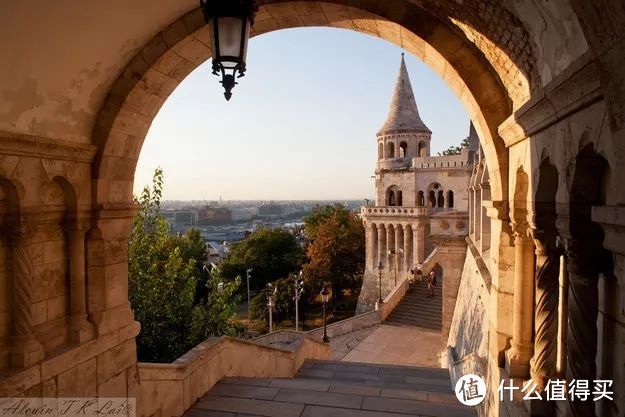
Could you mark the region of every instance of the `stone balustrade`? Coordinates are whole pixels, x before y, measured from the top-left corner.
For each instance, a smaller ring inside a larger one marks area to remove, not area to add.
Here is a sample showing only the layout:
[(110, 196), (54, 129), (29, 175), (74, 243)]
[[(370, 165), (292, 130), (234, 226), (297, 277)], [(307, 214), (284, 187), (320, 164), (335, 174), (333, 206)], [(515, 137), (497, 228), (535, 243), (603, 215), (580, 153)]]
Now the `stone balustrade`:
[(366, 206), (361, 208), (361, 216), (373, 219), (382, 218), (399, 218), (404, 219), (407, 217), (425, 217), (429, 215), (431, 211), (436, 212), (436, 209), (432, 209), (422, 206), (414, 206), (410, 207), (402, 206)]
[(206, 340), (172, 363), (166, 364), (139, 363), (140, 394), (138, 400), (138, 417), (156, 416), (181, 417), (199, 398), (205, 394), (220, 380), (225, 377), (293, 378), (306, 359), (330, 359), (330, 346), (300, 333), (289, 344), (283, 344), (281, 348), (229, 337)]

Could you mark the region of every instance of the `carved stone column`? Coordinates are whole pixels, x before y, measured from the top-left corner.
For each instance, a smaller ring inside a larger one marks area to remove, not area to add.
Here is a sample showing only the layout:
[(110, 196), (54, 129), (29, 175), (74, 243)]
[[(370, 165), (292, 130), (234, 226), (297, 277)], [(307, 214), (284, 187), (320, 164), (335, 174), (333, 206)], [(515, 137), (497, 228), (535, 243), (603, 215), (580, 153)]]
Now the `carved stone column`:
[(402, 225), (398, 224), (395, 227), (395, 251), (394, 260), (395, 264), (394, 265), (395, 269), (398, 273), (402, 272), (403, 256), (402, 252), (403, 250), (403, 229)]
[(425, 259), (425, 239), (424, 226), (420, 221), (413, 229), (413, 255), (414, 259), (413, 262), (415, 266), (422, 263)]
[(395, 250), (395, 240), (394, 238), (396, 234), (395, 230), (393, 226), (389, 225), (386, 229), (386, 244), (385, 261), (382, 263), (385, 265), (388, 272), (391, 273), (393, 270), (394, 265), (392, 264), (393, 260), (393, 255), (390, 254), (391, 251)]
[(413, 237), (412, 230), (409, 226), (405, 226), (404, 229), (404, 270), (409, 272), (413, 265), (412, 263), (414, 258), (413, 251)]
[(12, 250), (13, 299), (14, 305), (13, 326), (13, 332), (10, 344), (10, 365), (15, 368), (24, 368), (35, 364), (44, 358), (44, 351), (41, 343), (36, 340), (33, 329), (32, 305), (33, 271), (31, 246), (33, 238), (37, 231), (37, 224), (23, 224), (13, 225), (8, 229)]
[(520, 378), (529, 376), (529, 363), (533, 349), (533, 330), (532, 326), (534, 303), (533, 298), (534, 288), (534, 244), (532, 240), (527, 234), (527, 230), (523, 227), (517, 227), (513, 226), (515, 237), (515, 249), (514, 290), (513, 299), (513, 331), (510, 350), (506, 351), (506, 359), (505, 366), (506, 370), (511, 377)]
[[(382, 263), (385, 268), (386, 266), (385, 262), (386, 250), (386, 238), (385, 229), (383, 225), (378, 225), (377, 234), (378, 232), (377, 262)], [(377, 269), (377, 264), (376, 267)]]
[(559, 284), (560, 264), (560, 255), (554, 248), (550, 248), (536, 238), (536, 268), (535, 291), (534, 324), (535, 333), (534, 338), (534, 355), (530, 362), (530, 373), (539, 390), (543, 391), (549, 379), (557, 375), (557, 347), (558, 325)]
[(86, 277), (85, 250), (85, 233), (89, 230), (90, 226), (89, 222), (85, 221), (73, 221), (64, 225), (68, 240), (69, 252), (70, 297), (71, 311), (70, 340), (77, 343), (81, 343), (94, 337), (95, 333), (94, 327), (87, 319)]
[[(567, 380), (594, 380), (596, 376), (598, 295), (598, 265), (602, 262), (601, 243), (591, 240), (578, 240), (572, 239), (567, 242), (567, 267), (569, 275), (568, 313), (567, 357), (566, 376)], [(578, 399), (569, 402), (574, 417), (590, 417), (595, 415), (595, 406), (591, 398), (587, 401), (582, 401)]]

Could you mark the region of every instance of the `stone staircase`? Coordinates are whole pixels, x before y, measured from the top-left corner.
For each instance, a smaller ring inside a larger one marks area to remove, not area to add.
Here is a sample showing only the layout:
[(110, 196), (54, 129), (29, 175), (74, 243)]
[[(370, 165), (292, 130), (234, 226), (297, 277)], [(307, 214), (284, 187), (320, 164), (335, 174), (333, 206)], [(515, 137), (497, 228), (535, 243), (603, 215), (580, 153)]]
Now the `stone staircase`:
[(446, 369), (370, 364), (334, 361), (307, 361), (294, 379), (227, 378), (222, 380), (187, 412), (185, 417), (250, 417), (254, 416), (275, 417), (404, 417), (408, 416), (435, 417), (477, 417), (474, 409), (460, 404), (451, 389), (449, 374)]
[(442, 327), (442, 283), (440, 277), (437, 280), (437, 285), (434, 291), (434, 297), (427, 299), (427, 285), (425, 276), (422, 283), (416, 282), (412, 291), (407, 292), (405, 296), (395, 309), (394, 309), (385, 322), (385, 324), (405, 326), (411, 326), (423, 328), (430, 330), (440, 331)]

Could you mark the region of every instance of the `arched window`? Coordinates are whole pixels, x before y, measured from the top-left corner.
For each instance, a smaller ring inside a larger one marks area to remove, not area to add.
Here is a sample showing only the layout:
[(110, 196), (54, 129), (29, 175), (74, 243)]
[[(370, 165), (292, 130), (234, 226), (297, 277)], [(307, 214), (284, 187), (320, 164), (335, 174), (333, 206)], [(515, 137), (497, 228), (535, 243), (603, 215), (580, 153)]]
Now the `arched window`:
[(419, 142), (417, 151), (418, 157), (423, 157), (427, 156), (426, 153), (427, 153), (426, 146), (425, 142), (421, 141), (422, 142)]
[(401, 206), (402, 204), (402, 193), (395, 184), (394, 186), (389, 187), (386, 192), (386, 205), (389, 206)]
[(425, 199), (423, 190), (418, 192), (417, 201), (417, 205), (420, 206), (425, 206)]
[(448, 190), (447, 193), (447, 204), (448, 208), (453, 208), (454, 206), (454, 194), (452, 190)]
[(378, 151), (378, 159), (383, 159), (384, 157), (383, 153), (384, 149), (383, 143), (380, 142), (379, 144)]
[(404, 141), (403, 140), (400, 144), (400, 157), (403, 158), (407, 157), (407, 152), (408, 144)]
[(441, 190), (438, 191), (437, 202), (437, 207), (440, 208), (444, 208), (444, 198), (443, 191)]
[(436, 198), (435, 193), (433, 190), (429, 192), (428, 201), (428, 203), (429, 207), (434, 208), (436, 207)]
[(395, 146), (393, 142), (387, 142), (386, 147), (386, 153), (385, 157), (388, 159), (391, 158), (395, 158)]

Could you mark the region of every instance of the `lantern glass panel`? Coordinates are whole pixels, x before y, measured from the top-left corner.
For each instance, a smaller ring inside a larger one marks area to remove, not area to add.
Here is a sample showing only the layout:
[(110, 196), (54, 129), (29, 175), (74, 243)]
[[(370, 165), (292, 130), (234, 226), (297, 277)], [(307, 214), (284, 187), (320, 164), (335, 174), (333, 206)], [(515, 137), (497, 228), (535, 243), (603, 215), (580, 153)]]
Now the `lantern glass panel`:
[[(219, 56), (222, 60), (224, 67), (231, 68), (237, 65), (243, 57), (241, 51), (241, 38), (244, 34), (243, 21), (240, 17), (219, 17), (217, 20), (217, 25), (219, 40)], [(232, 60), (224, 61), (225, 57), (231, 57), (236, 59), (236, 63)]]

